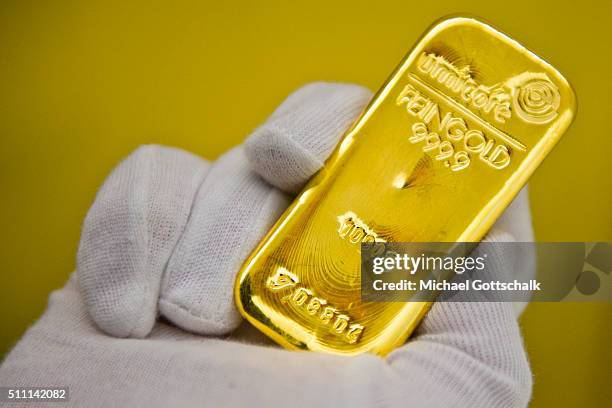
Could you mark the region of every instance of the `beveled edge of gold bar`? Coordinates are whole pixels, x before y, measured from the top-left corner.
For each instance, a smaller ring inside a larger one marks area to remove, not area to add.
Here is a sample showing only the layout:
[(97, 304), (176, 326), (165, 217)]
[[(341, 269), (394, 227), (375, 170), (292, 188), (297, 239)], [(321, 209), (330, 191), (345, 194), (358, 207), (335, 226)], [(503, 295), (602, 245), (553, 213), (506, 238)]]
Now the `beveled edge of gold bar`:
[[(377, 109), (417, 56), (415, 51), (441, 31), (455, 25), (473, 25), (483, 29), (499, 39), (518, 49), (545, 67), (559, 85), (563, 85), (571, 98), (561, 115), (532, 149), (529, 154), (533, 159), (523, 161), (519, 169), (511, 176), (503, 189), (497, 194), (490, 207), (483, 211), (488, 215), (483, 219), (476, 219), (457, 242), (474, 242), (480, 240), (519, 191), (533, 172), (567, 129), (574, 118), (577, 104), (574, 90), (564, 76), (550, 64), (482, 19), (472, 16), (462, 14), (442, 17), (428, 27), (372, 99), (361, 115), (347, 131), (334, 151), (326, 162), (326, 166), (334, 166), (342, 154), (352, 143), (354, 137), (362, 126)], [(309, 182), (281, 216), (246, 260), (237, 276), (234, 291), (236, 305), (242, 316), (253, 325), (276, 342), (286, 348), (296, 350), (322, 351), (345, 355), (352, 355), (368, 352), (384, 355), (403, 343), (417, 326), (432, 304), (431, 302), (419, 302), (425, 303), (418, 313), (412, 315), (410, 320), (399, 319), (404, 327), (396, 332), (394, 336), (386, 335), (387, 340), (364, 346), (358, 346), (350, 350), (338, 350), (319, 345), (314, 347), (292, 337), (275, 324), (272, 320), (250, 305), (252, 301), (248, 292), (250, 267), (264, 252), (268, 243), (281, 231), (283, 226), (308, 195), (313, 182)], [(505, 204), (499, 197), (511, 197)]]

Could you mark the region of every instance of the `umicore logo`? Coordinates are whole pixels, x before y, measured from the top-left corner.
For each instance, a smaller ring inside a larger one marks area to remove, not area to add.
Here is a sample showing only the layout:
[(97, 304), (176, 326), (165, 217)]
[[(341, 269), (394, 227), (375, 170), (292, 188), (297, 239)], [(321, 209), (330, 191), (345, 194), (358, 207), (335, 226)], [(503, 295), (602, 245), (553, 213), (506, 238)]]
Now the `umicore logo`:
[(557, 116), (557, 110), (560, 104), (560, 92), (545, 73), (524, 72), (509, 79), (505, 82), (487, 86), (479, 83), (472, 77), (470, 65), (458, 67), (443, 56), (424, 52), (420, 57), (417, 63), (418, 72), (441, 85), (448, 91), (458, 96), (466, 105), (487, 115), (491, 115), (495, 121), (502, 124), (512, 117), (514, 111), (522, 121), (534, 124), (541, 124), (548, 123)]

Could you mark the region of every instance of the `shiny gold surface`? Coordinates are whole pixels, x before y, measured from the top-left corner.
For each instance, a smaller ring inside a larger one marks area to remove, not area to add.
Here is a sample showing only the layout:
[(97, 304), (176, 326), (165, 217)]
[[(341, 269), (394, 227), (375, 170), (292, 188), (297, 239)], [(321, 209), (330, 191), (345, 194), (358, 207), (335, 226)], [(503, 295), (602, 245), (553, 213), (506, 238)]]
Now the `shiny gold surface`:
[(415, 242), (422, 241), (468, 242), (480, 240), (570, 124), (575, 110), (575, 97), (568, 83), (556, 70), (520, 45), (489, 26), (472, 18), (457, 17), (441, 21), (430, 29), (407, 56), (346, 135), (322, 170), (314, 176), (245, 263), (237, 278), (236, 300), (241, 313), (253, 324), (280, 344), (289, 348), (349, 354), (368, 352), (384, 354), (404, 342), (428, 309), (428, 303), (368, 303), (360, 301), (360, 243), (376, 241)]

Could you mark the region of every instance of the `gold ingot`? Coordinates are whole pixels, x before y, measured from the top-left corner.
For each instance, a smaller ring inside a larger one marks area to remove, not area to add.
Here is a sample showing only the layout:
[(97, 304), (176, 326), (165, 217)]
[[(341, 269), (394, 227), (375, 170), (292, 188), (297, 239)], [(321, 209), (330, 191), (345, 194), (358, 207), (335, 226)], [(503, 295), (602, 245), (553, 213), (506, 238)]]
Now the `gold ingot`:
[(238, 308), (247, 320), (286, 348), (329, 352), (348, 355), (369, 352), (383, 355), (405, 342), (427, 311), (431, 302), (362, 302), (360, 296), (360, 244), (370, 242), (477, 242), (482, 238), (569, 126), (575, 113), (575, 96), (569, 84), (558, 71), (516, 42), (488, 25), (473, 18), (453, 17), (439, 22), (428, 30), (379, 91), (353, 126), (349, 129), (324, 167), (310, 181), (246, 261), (237, 278), (235, 293)]

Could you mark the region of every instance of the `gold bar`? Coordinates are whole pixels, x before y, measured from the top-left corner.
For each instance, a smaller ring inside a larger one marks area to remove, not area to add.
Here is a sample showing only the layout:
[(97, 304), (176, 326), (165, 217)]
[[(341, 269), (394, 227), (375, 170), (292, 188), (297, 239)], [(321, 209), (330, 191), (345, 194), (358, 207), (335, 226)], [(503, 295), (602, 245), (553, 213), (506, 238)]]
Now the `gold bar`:
[(570, 86), (557, 70), (513, 40), (488, 25), (473, 18), (454, 17), (439, 22), (430, 28), (406, 57), (345, 136), (322, 170), (315, 175), (247, 260), (237, 278), (235, 293), (238, 307), (245, 318), (270, 337), (287, 348), (347, 354), (370, 352), (384, 355), (404, 342), (425, 314), (431, 304), (424, 302), (369, 303), (360, 301), (360, 243), (368, 242), (476, 242), (481, 239), (569, 126), (575, 113), (575, 96)]

